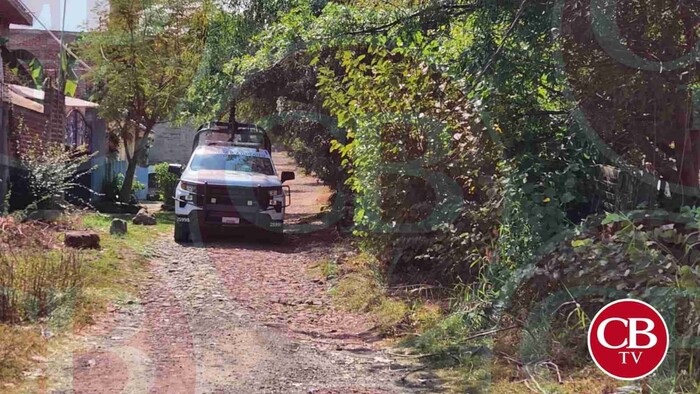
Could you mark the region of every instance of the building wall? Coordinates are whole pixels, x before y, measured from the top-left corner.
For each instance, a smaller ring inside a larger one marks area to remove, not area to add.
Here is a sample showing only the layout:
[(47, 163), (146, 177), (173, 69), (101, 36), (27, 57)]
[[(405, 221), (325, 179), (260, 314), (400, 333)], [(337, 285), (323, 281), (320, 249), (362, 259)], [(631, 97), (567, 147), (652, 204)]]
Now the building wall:
[(8, 23), (4, 21), (2, 16), (0, 16), (0, 37), (4, 37), (7, 38), (8, 36), (9, 27), (9, 23)]
[(154, 129), (153, 136), (153, 142), (149, 150), (149, 164), (156, 164), (164, 162), (183, 164), (187, 164), (191, 155), (193, 140), (196, 130), (191, 127), (176, 127), (168, 125), (159, 125)]
[(64, 96), (54, 88), (45, 88), (44, 113), (37, 112), (18, 106), (12, 106), (10, 110), (10, 136), (9, 140), (11, 157), (21, 157), (26, 151), (28, 146), (34, 141), (39, 140), (46, 142), (63, 143), (65, 139), (65, 109)]

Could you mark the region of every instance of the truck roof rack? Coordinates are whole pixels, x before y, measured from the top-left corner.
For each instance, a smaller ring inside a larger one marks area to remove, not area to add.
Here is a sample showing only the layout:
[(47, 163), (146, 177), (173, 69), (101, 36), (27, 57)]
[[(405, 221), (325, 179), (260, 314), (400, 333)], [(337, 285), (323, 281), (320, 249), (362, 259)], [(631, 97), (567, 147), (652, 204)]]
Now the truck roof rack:
[(271, 153), (271, 142), (265, 130), (262, 128), (253, 124), (239, 123), (232, 124), (223, 122), (210, 122), (201, 126), (195, 134), (192, 151), (202, 144), (211, 145), (222, 145), (263, 149)]

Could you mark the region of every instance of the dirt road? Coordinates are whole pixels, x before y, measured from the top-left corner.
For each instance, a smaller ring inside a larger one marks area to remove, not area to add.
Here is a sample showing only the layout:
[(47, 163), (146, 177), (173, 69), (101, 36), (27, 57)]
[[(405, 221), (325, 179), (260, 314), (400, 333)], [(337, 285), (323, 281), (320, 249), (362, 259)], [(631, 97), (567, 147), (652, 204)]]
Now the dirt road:
[[(74, 354), (71, 364), (63, 367), (64, 378), (52, 392), (101, 393), (379, 393), (434, 392), (430, 379), (412, 372), (416, 367), (405, 358), (397, 360), (384, 350), (369, 318), (342, 311), (334, 306), (328, 292), (328, 284), (311, 274), (310, 268), (321, 259), (349, 252), (332, 229), (315, 233), (291, 235), (283, 246), (243, 239), (213, 241), (201, 245), (183, 246), (174, 243), (170, 237), (154, 240), (153, 258), (148, 279), (141, 288), (140, 298), (118, 306), (83, 338), (89, 351)], [(328, 191), (312, 177), (303, 175), (285, 155), (275, 154), (279, 169), (297, 171), (297, 179), (291, 183), (294, 204), (290, 210), (290, 218), (297, 221), (317, 213), (328, 196)]]

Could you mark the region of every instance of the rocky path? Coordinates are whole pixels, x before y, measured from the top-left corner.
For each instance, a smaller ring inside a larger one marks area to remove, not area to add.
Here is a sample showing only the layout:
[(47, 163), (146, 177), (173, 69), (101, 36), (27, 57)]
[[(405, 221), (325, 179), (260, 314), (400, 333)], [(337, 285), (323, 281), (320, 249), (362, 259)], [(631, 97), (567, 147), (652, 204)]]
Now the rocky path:
[[(334, 307), (325, 282), (309, 273), (312, 266), (320, 260), (351, 252), (336, 237), (333, 229), (309, 234), (303, 232), (291, 235), (285, 245), (272, 245), (241, 238), (209, 242), (199, 245), (181, 246), (166, 238), (154, 240), (153, 257), (147, 282), (142, 287), (140, 297), (116, 308), (83, 338), (88, 350), (74, 354), (70, 365), (64, 367), (64, 374), (73, 378), (64, 379), (52, 392), (108, 393), (395, 393), (437, 391), (428, 378), (411, 372), (420, 369), (407, 358), (396, 359), (384, 350), (380, 338), (367, 317), (345, 312)], [(298, 178), (291, 185), (295, 203), (289, 216), (297, 221), (317, 213), (329, 192), (314, 179), (297, 171)], [(277, 169), (295, 170), (291, 160), (276, 153)]]

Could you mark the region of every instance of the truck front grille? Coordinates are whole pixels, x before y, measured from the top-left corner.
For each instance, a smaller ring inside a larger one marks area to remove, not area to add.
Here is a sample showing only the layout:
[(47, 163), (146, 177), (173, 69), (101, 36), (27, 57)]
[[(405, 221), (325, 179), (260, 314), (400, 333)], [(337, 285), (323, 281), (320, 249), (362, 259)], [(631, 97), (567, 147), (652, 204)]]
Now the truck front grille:
[(218, 186), (200, 185), (198, 188), (197, 205), (203, 206), (207, 205), (230, 206), (248, 208), (256, 206), (264, 210), (268, 209), (270, 200), (269, 191), (276, 188), (248, 187), (236, 187)]

